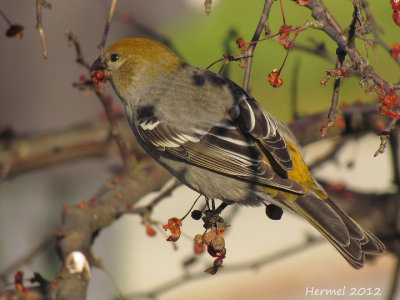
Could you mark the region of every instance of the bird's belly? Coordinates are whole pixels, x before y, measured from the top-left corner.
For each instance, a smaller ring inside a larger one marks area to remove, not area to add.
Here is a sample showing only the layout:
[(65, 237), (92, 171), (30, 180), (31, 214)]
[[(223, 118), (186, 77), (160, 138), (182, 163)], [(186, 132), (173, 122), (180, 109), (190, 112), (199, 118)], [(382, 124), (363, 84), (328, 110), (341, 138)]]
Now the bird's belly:
[(161, 165), (162, 165), (187, 186), (201, 194), (207, 197), (227, 201), (231, 201), (246, 205), (260, 205), (266, 200), (267, 196), (262, 193), (257, 185), (225, 175), (224, 175), (193, 165), (162, 156), (157, 159)]

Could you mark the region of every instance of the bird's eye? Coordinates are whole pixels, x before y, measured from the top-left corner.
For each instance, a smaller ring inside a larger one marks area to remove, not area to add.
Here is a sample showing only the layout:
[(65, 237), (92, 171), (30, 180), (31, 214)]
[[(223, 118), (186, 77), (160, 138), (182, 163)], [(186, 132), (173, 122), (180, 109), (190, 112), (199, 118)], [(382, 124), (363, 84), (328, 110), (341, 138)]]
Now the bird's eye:
[(117, 54), (111, 54), (110, 57), (111, 62), (115, 62), (119, 59), (119, 55)]

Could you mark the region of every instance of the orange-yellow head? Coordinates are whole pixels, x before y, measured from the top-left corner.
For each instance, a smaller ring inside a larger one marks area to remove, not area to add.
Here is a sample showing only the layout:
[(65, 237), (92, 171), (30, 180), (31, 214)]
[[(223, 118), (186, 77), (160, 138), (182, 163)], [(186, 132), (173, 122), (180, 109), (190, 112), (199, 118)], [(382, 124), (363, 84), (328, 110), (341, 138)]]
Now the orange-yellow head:
[(110, 79), (116, 91), (120, 94), (121, 98), (126, 99), (132, 93), (134, 89), (140, 89), (154, 81), (157, 77), (162, 76), (165, 71), (176, 69), (184, 62), (178, 58), (172, 51), (162, 44), (154, 41), (142, 38), (131, 38), (116, 42), (107, 48), (104, 59), (100, 57), (92, 64), (91, 71), (104, 71), (108, 79)]

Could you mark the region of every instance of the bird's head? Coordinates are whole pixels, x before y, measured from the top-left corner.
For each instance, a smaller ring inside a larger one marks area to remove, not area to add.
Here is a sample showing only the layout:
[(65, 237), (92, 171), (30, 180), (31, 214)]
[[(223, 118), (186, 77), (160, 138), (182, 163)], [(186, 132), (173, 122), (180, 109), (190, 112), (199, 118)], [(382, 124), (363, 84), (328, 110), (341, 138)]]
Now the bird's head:
[(116, 42), (107, 48), (104, 55), (95, 60), (91, 67), (91, 72), (93, 80), (99, 82), (103, 82), (108, 78), (112, 83), (114, 88), (121, 98), (125, 98), (135, 90), (144, 88), (144, 86), (149, 85), (156, 79), (169, 70), (177, 69), (183, 63), (172, 51), (162, 44), (154, 41), (142, 38), (131, 38)]

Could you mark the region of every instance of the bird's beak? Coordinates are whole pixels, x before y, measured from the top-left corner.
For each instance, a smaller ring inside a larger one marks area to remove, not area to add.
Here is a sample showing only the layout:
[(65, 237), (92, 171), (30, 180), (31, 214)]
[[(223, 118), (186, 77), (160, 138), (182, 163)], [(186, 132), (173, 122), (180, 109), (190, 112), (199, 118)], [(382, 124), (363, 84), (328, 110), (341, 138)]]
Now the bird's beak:
[(107, 77), (107, 72), (105, 72), (107, 69), (107, 65), (103, 57), (100, 57), (95, 60), (90, 68), (90, 72), (92, 79), (95, 83), (106, 82), (108, 75)]
[(100, 70), (104, 71), (107, 67), (106, 63), (102, 57), (98, 57), (93, 63), (90, 69), (91, 72), (95, 71)]

